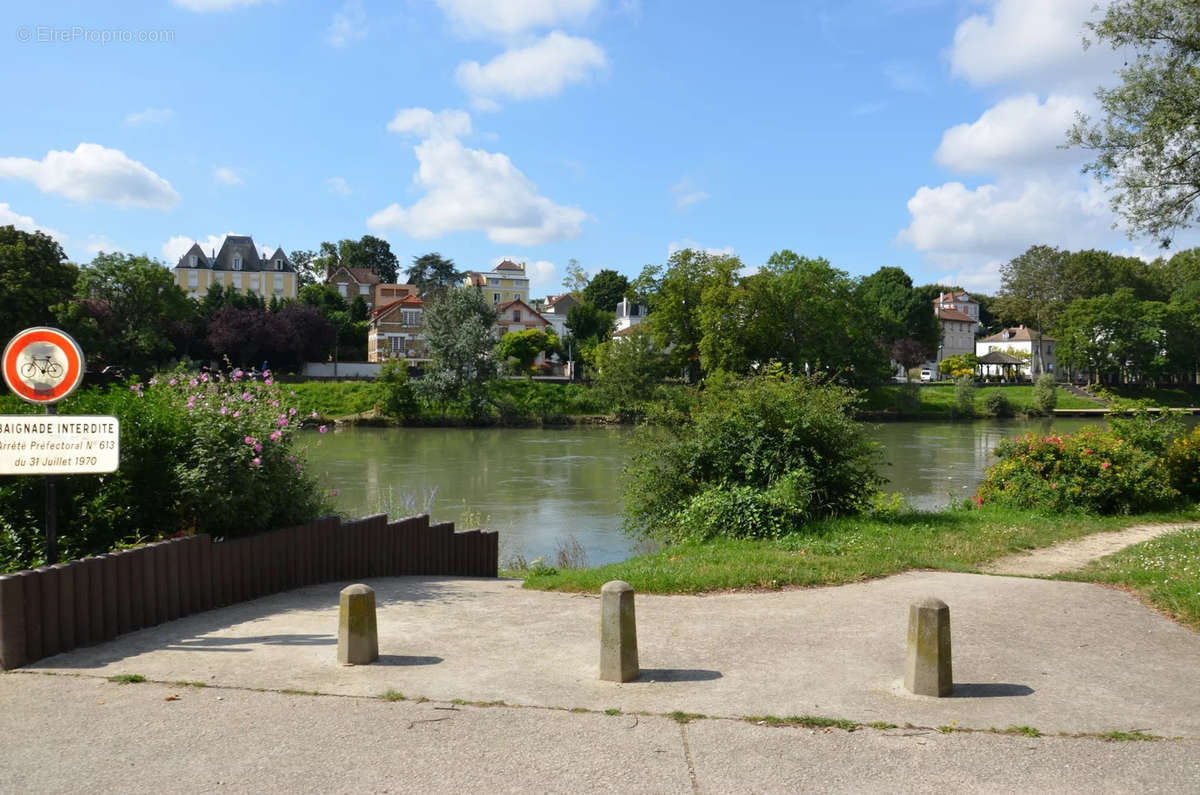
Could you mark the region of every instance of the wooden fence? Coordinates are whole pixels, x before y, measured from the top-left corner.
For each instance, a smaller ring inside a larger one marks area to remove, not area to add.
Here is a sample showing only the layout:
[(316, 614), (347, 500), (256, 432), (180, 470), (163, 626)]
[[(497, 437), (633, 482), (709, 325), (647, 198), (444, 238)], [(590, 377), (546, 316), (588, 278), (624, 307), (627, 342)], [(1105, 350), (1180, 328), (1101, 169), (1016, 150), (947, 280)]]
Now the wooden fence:
[(189, 536), (0, 577), (0, 669), (11, 669), (79, 647), (111, 640), (116, 636), (206, 610), (314, 584), (403, 575), (496, 576), (498, 568), (498, 538), (495, 532), (475, 530), (456, 534), (453, 523), (430, 524), (427, 514), (389, 523), (385, 514), (344, 522), (332, 516), (299, 526), (216, 543), (206, 535)]

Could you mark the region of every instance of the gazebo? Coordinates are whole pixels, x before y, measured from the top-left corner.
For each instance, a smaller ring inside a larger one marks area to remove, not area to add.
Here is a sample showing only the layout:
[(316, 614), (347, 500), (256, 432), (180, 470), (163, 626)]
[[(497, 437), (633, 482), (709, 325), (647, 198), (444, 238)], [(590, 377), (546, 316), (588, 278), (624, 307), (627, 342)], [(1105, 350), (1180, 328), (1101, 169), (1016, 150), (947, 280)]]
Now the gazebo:
[(1013, 380), (1015, 374), (1019, 375), (1020, 367), (1024, 364), (1023, 360), (1001, 351), (992, 351), (986, 354), (977, 357), (976, 371), (980, 376), (999, 375), (1006, 380)]

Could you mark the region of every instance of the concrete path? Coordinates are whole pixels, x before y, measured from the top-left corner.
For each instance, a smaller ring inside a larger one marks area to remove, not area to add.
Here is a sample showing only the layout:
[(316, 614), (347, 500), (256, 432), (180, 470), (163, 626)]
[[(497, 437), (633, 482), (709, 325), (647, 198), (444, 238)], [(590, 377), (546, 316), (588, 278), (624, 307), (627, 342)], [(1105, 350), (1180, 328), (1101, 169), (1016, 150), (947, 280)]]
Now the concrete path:
[[(337, 584), (308, 588), (192, 617), (53, 658), (0, 678), (0, 790), (460, 791), (470, 789), (572, 791), (933, 791), (1200, 791), (1200, 689), (1194, 685), (1200, 635), (1149, 610), (1126, 593), (1088, 584), (917, 571), (878, 581), (834, 588), (687, 597), (636, 597), (643, 679), (622, 685), (598, 681), (598, 597), (524, 591), (515, 581), (420, 578), (376, 579), (382, 660), (372, 666), (342, 667), (335, 664)], [(956, 693), (946, 700), (909, 696), (900, 688), (908, 603), (931, 594), (951, 605)], [(808, 715), (927, 728), (853, 731), (776, 728), (743, 718)], [(936, 732), (938, 726), (978, 730), (1032, 727), (1047, 735), (1139, 731), (1172, 739), (1153, 742)], [(202, 682), (207, 688), (162, 684), (117, 685), (103, 677), (136, 673), (161, 683)], [(683, 726), (666, 716), (673, 711), (709, 715)], [(390, 688), (410, 699), (393, 703), (376, 698)], [(485, 708), (455, 702), (505, 702)]]
[(1031, 576), (1046, 576), (1082, 568), (1091, 562), (1112, 554), (1132, 545), (1146, 541), (1163, 534), (1200, 527), (1200, 523), (1161, 524), (1138, 525), (1111, 532), (1101, 532), (1048, 547), (998, 558), (981, 567), (982, 572), (994, 574)]

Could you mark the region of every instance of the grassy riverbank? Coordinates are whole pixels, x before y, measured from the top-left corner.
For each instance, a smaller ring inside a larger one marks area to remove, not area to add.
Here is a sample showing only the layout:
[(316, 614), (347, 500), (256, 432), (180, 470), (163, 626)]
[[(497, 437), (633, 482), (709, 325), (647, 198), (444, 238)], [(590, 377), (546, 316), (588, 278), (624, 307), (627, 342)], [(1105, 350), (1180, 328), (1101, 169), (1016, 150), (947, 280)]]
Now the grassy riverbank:
[[(872, 419), (885, 418), (878, 412), (923, 419), (948, 419), (957, 416), (957, 404), (954, 385), (950, 382), (918, 386), (919, 405), (911, 406), (902, 385), (888, 385), (871, 388), (865, 392), (863, 410), (873, 413)], [(1015, 385), (1011, 386), (979, 386), (975, 395), (976, 413), (981, 416), (987, 416), (983, 408), (989, 394), (998, 393), (1005, 396), (1013, 413), (1034, 413), (1033, 402), (1033, 385)], [(1099, 408), (1100, 404), (1071, 394), (1060, 388), (1057, 392), (1057, 409), (1076, 409)]]
[[(856, 516), (826, 520), (806, 526), (805, 531), (773, 540), (717, 539), (704, 543), (684, 543), (614, 564), (586, 569), (508, 573), (525, 578), (525, 587), (546, 590), (596, 592), (605, 581), (624, 580), (641, 593), (692, 593), (733, 589), (834, 585), (867, 580), (918, 568), (968, 572), (1002, 555), (1046, 546), (1096, 532), (1123, 528), (1132, 524), (1159, 521), (1200, 521), (1200, 505), (1185, 510), (1134, 517), (1103, 517), (1080, 515), (1055, 515), (999, 509), (951, 510), (934, 513), (912, 512), (880, 517)], [(1082, 578), (1118, 582), (1122, 576), (1132, 577), (1125, 568)], [(1200, 617), (1200, 602), (1192, 607)]]

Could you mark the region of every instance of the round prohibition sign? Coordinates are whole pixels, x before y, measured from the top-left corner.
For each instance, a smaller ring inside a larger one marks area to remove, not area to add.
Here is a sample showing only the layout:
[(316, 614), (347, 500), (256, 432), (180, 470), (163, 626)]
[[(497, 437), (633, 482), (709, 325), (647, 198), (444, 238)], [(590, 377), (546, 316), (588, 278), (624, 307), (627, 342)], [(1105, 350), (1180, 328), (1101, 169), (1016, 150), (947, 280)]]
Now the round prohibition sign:
[(0, 365), (5, 382), (18, 397), (35, 404), (51, 404), (63, 399), (78, 387), (83, 377), (85, 362), (83, 352), (73, 338), (61, 330), (47, 327), (36, 327), (23, 330), (13, 337), (4, 350)]

